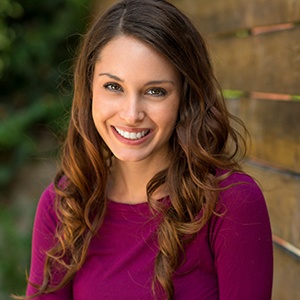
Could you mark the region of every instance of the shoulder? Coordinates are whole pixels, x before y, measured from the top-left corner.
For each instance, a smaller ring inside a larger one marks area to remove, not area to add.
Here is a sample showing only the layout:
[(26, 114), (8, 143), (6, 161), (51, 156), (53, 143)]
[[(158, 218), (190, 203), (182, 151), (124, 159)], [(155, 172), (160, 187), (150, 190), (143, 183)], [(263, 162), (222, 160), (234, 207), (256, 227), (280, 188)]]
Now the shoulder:
[(247, 248), (252, 249), (259, 244), (266, 243), (266, 247), (271, 248), (271, 230), (268, 212), (265, 200), (262, 191), (252, 177), (246, 174), (238, 173), (234, 173), (221, 182), (220, 187), (225, 189), (220, 191), (218, 202), (215, 209), (215, 213), (210, 220), (211, 245), (216, 253), (223, 253), (224, 250), (230, 251), (234, 248), (239, 249), (244, 246), (243, 252)]
[[(220, 181), (220, 186), (221, 188), (225, 188), (231, 186), (248, 186), (257, 187), (258, 189), (258, 185), (254, 179), (249, 174), (242, 172), (235, 171), (227, 177), (224, 177), (224, 179)], [(224, 172), (218, 172), (217, 175), (220, 178), (226, 175), (226, 174), (225, 170)]]
[(215, 211), (218, 217), (214, 218), (216, 222), (223, 223), (224, 221), (243, 224), (264, 223), (269, 223), (269, 218), (266, 203), (261, 189), (252, 177), (244, 173), (235, 172), (225, 179), (220, 182), (220, 186), (221, 190), (219, 196), (218, 202), (216, 206)]
[(39, 200), (37, 207), (35, 218), (35, 226), (57, 227), (56, 226), (58, 219), (56, 213), (55, 205), (56, 199), (56, 194), (55, 190), (54, 185), (52, 182), (43, 192)]
[(221, 190), (219, 198), (219, 205), (223, 205), (230, 206), (240, 204), (249, 204), (254, 203), (258, 204), (260, 203), (264, 205), (265, 203), (264, 197), (261, 189), (254, 179), (249, 175), (244, 173), (236, 172), (228, 177), (221, 181), (219, 186)]
[(52, 207), (53, 209), (56, 196), (54, 185), (52, 182), (51, 184), (49, 184), (43, 192), (39, 200), (38, 205), (38, 209), (48, 209)]
[[(56, 191), (54, 182), (51, 182), (45, 189), (41, 195), (40, 199), (39, 200), (37, 210), (42, 210), (46, 211), (51, 212), (55, 210), (56, 202), (58, 201), (58, 197)], [(67, 181), (65, 177), (61, 177), (58, 181), (57, 185), (59, 189), (65, 189), (67, 185)]]

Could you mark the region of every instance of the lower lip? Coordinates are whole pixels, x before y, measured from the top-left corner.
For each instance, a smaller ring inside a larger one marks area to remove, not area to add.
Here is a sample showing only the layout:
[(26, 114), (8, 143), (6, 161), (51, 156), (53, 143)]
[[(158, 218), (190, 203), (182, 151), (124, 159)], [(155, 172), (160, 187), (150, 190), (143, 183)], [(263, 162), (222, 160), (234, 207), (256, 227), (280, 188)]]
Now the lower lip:
[(128, 139), (125, 138), (118, 133), (114, 127), (112, 127), (112, 132), (113, 132), (115, 136), (118, 140), (119, 141), (124, 144), (131, 145), (138, 145), (142, 144), (148, 140), (151, 136), (152, 135), (152, 131), (151, 131), (146, 135), (143, 137), (139, 139), (134, 140)]

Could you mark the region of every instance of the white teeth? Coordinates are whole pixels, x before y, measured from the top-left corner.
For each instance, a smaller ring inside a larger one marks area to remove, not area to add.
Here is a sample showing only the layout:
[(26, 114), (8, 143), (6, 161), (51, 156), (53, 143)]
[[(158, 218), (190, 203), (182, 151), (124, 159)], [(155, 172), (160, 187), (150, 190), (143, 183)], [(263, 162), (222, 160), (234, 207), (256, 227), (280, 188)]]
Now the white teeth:
[(149, 133), (150, 130), (147, 130), (139, 132), (129, 132), (121, 130), (115, 127), (116, 131), (123, 137), (127, 139), (134, 140), (140, 139), (145, 136), (145, 135)]

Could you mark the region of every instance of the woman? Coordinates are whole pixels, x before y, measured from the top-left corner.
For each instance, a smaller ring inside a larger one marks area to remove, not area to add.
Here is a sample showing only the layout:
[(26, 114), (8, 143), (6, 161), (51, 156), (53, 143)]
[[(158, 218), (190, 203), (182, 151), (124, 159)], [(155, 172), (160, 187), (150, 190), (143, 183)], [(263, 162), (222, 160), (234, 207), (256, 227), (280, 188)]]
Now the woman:
[(83, 39), (81, 50), (77, 60), (74, 79), (74, 96), (70, 124), (62, 158), (61, 168), (54, 181), (42, 195), (36, 215), (33, 238), (31, 267), (27, 295), (42, 299), (235, 299), (270, 299), (272, 283), (272, 244), (268, 214), (261, 191), (251, 178), (240, 171), (236, 156), (240, 149), (239, 135), (230, 125), (231, 116), (227, 111), (217, 85), (204, 41), (187, 17), (166, 1), (152, 0), (123, 0), (114, 5), (101, 17), (96, 19)]

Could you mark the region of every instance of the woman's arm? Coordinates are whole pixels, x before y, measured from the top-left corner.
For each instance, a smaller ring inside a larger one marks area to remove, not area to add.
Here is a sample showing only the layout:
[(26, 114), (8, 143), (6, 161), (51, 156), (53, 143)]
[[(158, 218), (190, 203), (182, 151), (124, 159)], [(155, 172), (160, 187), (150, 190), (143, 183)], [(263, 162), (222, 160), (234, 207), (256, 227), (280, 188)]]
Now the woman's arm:
[(218, 273), (218, 277), (220, 293), (220, 300), (233, 300), (237, 299), (250, 300), (270, 300), (272, 291), (273, 263), (272, 238), (270, 224), (267, 209), (263, 195), (256, 183), (249, 176), (238, 174), (234, 174), (227, 180), (229, 184), (239, 182), (245, 182), (234, 186), (225, 191), (221, 192), (220, 201), (217, 208), (219, 212), (223, 213), (222, 217), (213, 218), (211, 230), (211, 244), (215, 257), (215, 266)]
[[(45, 258), (45, 252), (54, 246), (55, 240), (55, 233), (58, 221), (54, 208), (55, 194), (53, 185), (50, 185), (43, 193), (39, 201), (34, 222), (32, 242), (31, 264), (30, 271), (29, 282), (26, 293), (27, 296), (35, 294), (37, 291), (30, 283), (42, 285), (43, 279), (43, 274)], [(57, 292), (40, 296), (34, 299), (57, 300), (61, 299), (64, 300), (72, 299), (72, 289), (70, 285)], [(59, 275), (54, 277), (54, 283), (58, 283), (61, 279)]]

